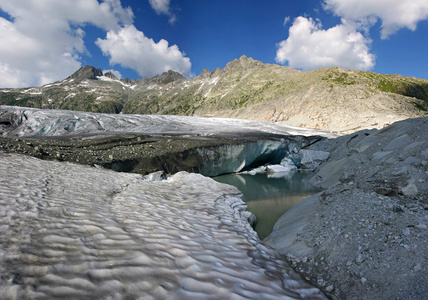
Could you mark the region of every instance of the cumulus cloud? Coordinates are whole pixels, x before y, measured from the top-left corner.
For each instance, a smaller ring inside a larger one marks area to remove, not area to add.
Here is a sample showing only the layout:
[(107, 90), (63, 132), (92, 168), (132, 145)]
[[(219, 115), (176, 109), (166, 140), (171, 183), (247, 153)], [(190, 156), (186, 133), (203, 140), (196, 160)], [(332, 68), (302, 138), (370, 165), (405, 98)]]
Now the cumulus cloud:
[(407, 28), (411, 30), (415, 30), (417, 26), (417, 23), (428, 18), (428, 0), (379, 0), (375, 1), (371, 0), (324, 0), (324, 8), (333, 12), (337, 15), (348, 20), (350, 20), (372, 25), (374, 21), (380, 19), (382, 24), (381, 37), (386, 38), (393, 34), (398, 30), (402, 28)]
[(10, 66), (6, 64), (0, 63), (0, 87), (17, 87), (30, 86), (32, 81), (32, 75), (30, 72), (24, 71), (14, 68), (8, 67)]
[(111, 30), (132, 22), (133, 14), (131, 9), (122, 7), (119, 0), (106, 0), (100, 3), (96, 0), (16, 0), (12, 1), (0, 0), (0, 8), (10, 16), (10, 20), (0, 17), (0, 70), (0, 87), (18, 87), (42, 85), (53, 81), (65, 78), (81, 66), (79, 55), (87, 52), (83, 39), (85, 34), (82, 28), (89, 23), (106, 30)]
[[(134, 15), (130, 7), (123, 7), (120, 0), (6, 0), (0, 0), (0, 10), (8, 14), (8, 18), (0, 17), (0, 83), (0, 87), (17, 87), (38, 86), (65, 78), (81, 67), (81, 55), (90, 55), (85, 45), (85, 26), (90, 24), (102, 29), (107, 32), (106, 40), (98, 39), (97, 44), (110, 59), (110, 62), (122, 65), (135, 70), (144, 75), (153, 75), (172, 69), (190, 75), (190, 60), (181, 53), (176, 45), (169, 46), (167, 41), (162, 40), (157, 43), (147, 37), (133, 26)], [(158, 11), (174, 17), (170, 12), (169, 1), (152, 1)], [(119, 40), (128, 41), (121, 45), (117, 45)], [(139, 58), (130, 58), (125, 55), (134, 55)], [(123, 52), (118, 54), (118, 49)]]
[(128, 25), (118, 30), (113, 30), (108, 32), (105, 39), (97, 39), (96, 44), (100, 47), (104, 54), (110, 57), (110, 64), (119, 64), (125, 67), (131, 68), (137, 71), (141, 76), (151, 77), (169, 70), (173, 70), (181, 73), (185, 76), (190, 76), (191, 64), (190, 59), (183, 54), (176, 45), (169, 46), (168, 42), (162, 39), (157, 43), (152, 39), (145, 36), (144, 33), (138, 30), (132, 25)]
[(401, 28), (416, 29), (417, 23), (428, 18), (428, 0), (422, 0), (323, 0), (323, 8), (341, 17), (342, 23), (323, 31), (321, 22), (302, 17), (297, 17), (289, 30), (289, 38), (279, 43), (277, 52), (276, 61), (280, 63), (287, 63), (293, 67), (308, 70), (325, 66), (337, 66), (365, 70), (373, 68), (375, 63), (375, 56), (369, 52), (371, 42), (368, 37), (370, 28), (379, 21), (381, 22), (381, 39), (387, 38)]
[(170, 4), (170, 0), (149, 0), (149, 2), (151, 6), (155, 11), (158, 15), (163, 14), (170, 17), (169, 21), (172, 25), (176, 20), (176, 16), (171, 11)]
[(374, 67), (375, 62), (375, 58), (373, 54), (369, 53), (369, 48), (370, 40), (366, 39), (361, 33), (356, 30), (356, 25), (342, 20), (342, 23), (332, 28), (324, 30), (320, 21), (316, 21), (311, 18), (299, 17), (294, 20), (292, 25), (289, 29), (289, 37), (278, 44), (276, 59), (277, 63), (288, 63), (289, 67), (298, 68), (305, 70), (311, 70), (316, 68), (337, 66), (345, 68), (368, 70)]

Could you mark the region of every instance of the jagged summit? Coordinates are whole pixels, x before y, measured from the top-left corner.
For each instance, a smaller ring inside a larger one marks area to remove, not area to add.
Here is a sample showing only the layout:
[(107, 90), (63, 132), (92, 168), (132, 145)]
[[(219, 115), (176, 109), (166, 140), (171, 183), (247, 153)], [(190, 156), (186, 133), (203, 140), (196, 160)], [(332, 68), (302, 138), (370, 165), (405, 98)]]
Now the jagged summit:
[(264, 64), (261, 61), (255, 60), (252, 58), (245, 55), (242, 55), (239, 59), (235, 59), (227, 64), (224, 69), (226, 70), (241, 69), (246, 69), (256, 67)]
[(101, 69), (93, 67), (94, 66), (92, 66), (87, 65), (82, 67), (66, 79), (73, 79), (79, 81), (87, 79), (96, 79), (97, 76), (102, 76), (103, 74)]
[(209, 70), (205, 68), (205, 70), (204, 68), (198, 77), (205, 77), (209, 76), (210, 72)]
[(159, 84), (166, 84), (179, 80), (186, 79), (183, 75), (178, 72), (171, 70), (168, 71), (161, 74), (163, 75), (157, 75), (150, 79), (151, 82)]
[(118, 80), (118, 78), (110, 71), (108, 72), (107, 72), (103, 75), (109, 78), (114, 80)]
[[(65, 79), (74, 79), (75, 81), (90, 80), (94, 80), (99, 79), (96, 77), (104, 76), (114, 80), (119, 80), (110, 70), (104, 74), (100, 68), (96, 68), (92, 66), (87, 65), (82, 67), (74, 73)], [(146, 82), (148, 81), (152, 83), (164, 85), (178, 80), (187, 80), (184, 76), (178, 72), (172, 70), (168, 70), (170, 71), (165, 72), (160, 75), (157, 75), (149, 79), (140, 79), (134, 80), (135, 83), (139, 82), (140, 83)], [(131, 83), (131, 81), (127, 78), (121, 80), (122, 82), (127, 83)]]

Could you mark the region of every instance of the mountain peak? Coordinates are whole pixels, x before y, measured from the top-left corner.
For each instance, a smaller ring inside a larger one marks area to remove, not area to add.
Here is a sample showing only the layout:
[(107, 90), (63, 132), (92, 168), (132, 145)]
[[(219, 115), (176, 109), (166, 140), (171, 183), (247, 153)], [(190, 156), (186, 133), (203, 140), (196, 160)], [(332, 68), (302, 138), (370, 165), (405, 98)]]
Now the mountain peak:
[(198, 77), (204, 77), (209, 76), (210, 72), (209, 70), (205, 68), (205, 70), (204, 68)]
[(242, 55), (239, 59), (235, 59), (227, 64), (225, 68), (225, 69), (244, 68), (255, 65), (256, 64), (263, 64), (259, 61), (255, 60), (252, 58), (245, 55)]
[(110, 71), (108, 72), (107, 72), (103, 75), (109, 78), (114, 80), (118, 80), (118, 78)]
[(70, 79), (74, 79), (78, 81), (88, 79), (96, 79), (97, 76), (102, 76), (103, 74), (101, 70), (101, 69), (91, 66), (87, 65), (82, 67), (73, 74), (67, 78)]
[(177, 80), (186, 79), (183, 75), (178, 72), (171, 70), (168, 71), (161, 74), (163, 75), (157, 75), (150, 79), (150, 81), (151, 81), (158, 84), (167, 84)]

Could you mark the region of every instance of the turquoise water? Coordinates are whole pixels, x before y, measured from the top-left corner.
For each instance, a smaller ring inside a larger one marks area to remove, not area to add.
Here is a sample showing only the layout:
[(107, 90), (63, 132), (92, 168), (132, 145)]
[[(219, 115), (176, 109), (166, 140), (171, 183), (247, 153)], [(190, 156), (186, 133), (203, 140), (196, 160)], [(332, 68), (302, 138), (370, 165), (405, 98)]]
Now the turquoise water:
[(263, 239), (270, 234), (276, 221), (287, 211), (297, 203), (307, 197), (320, 191), (319, 189), (311, 185), (308, 180), (313, 173), (295, 172), (288, 173), (284, 177), (274, 178), (270, 177), (266, 174), (258, 174), (254, 175), (244, 174), (230, 174), (219, 176), (214, 178), (217, 182), (226, 183), (235, 186), (243, 193), (243, 199), (246, 203), (249, 211), (256, 215), (257, 219), (255, 230), (258, 234), (260, 239)]

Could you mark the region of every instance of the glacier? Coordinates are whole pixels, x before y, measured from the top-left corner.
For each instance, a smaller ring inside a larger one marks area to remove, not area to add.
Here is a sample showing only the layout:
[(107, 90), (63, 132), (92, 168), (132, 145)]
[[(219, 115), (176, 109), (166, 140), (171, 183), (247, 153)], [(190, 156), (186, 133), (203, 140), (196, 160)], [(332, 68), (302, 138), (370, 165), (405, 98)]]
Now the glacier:
[(124, 173), (66, 162), (48, 161), (24, 155), (0, 152), (0, 201), (2, 208), (0, 215), (0, 289), (3, 299), (49, 299), (65, 297), (69, 299), (95, 298), (114, 299), (326, 299), (322, 293), (297, 276), (275, 251), (262, 243), (247, 221), (246, 207), (237, 189), (198, 174), (180, 172), (162, 181), (158, 176), (145, 176), (138, 174)]
[(90, 134), (135, 133), (150, 135), (165, 135), (170, 134), (207, 136), (214, 135), (227, 135), (240, 136), (253, 132), (287, 135), (316, 136), (336, 137), (335, 132), (295, 127), (272, 123), (237, 119), (196, 117), (169, 115), (141, 115), (107, 114), (60, 110), (48, 110), (0, 105), (0, 125), (12, 124), (12, 129), (6, 131), (0, 128), (2, 135), (17, 137), (40, 136), (68, 136)]
[[(174, 116), (114, 115), (69, 111), (32, 109), (19, 107), (0, 106), (0, 268), (0, 291), (5, 299), (101, 298), (106, 299), (326, 299), (324, 294), (297, 275), (274, 249), (264, 245), (250, 225), (254, 217), (247, 209), (239, 189), (204, 177), (245, 170), (250, 167), (281, 160), (290, 154), (287, 164), (298, 157), (300, 147), (314, 140), (314, 136), (333, 136), (332, 132), (296, 128), (269, 123), (230, 119)], [(136, 161), (143, 163), (142, 169), (128, 168), (131, 173), (115, 172)], [(146, 174), (147, 166), (158, 172)], [(124, 159), (118, 158), (123, 151)]]
[[(283, 159), (322, 136), (334, 136), (331, 132), (297, 128), (270, 123), (231, 119), (157, 115), (110, 115), (72, 111), (46, 110), (0, 106), (0, 134), (5, 137), (23, 141), (17, 148), (25, 149), (24, 153), (47, 159), (59, 159), (101, 166), (115, 170), (140, 173), (162, 170), (169, 174), (179, 171), (195, 172), (208, 176), (244, 171), (267, 163), (278, 164)], [(25, 140), (31, 139), (36, 142), (44, 141), (44, 145), (33, 145), (27, 147)], [(104, 151), (96, 153), (101, 143)], [(38, 153), (33, 148), (44, 149)], [(157, 149), (153, 144), (158, 145)]]

